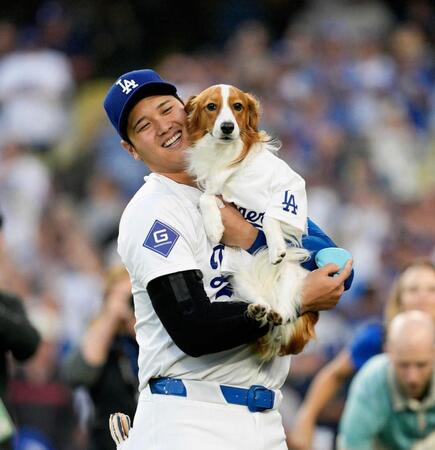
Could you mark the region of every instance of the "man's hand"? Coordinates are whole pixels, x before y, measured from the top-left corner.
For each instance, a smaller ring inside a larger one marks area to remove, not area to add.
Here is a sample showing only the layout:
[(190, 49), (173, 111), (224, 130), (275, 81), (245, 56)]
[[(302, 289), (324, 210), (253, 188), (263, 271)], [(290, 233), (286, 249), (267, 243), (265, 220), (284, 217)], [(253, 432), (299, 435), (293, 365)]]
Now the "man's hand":
[(248, 222), (235, 207), (228, 203), (222, 202), (222, 206), (220, 206), (220, 210), (223, 224), (225, 229), (221, 242), (226, 245), (245, 249), (249, 249), (257, 237), (258, 231), (255, 227)]
[(301, 313), (312, 311), (316, 311), (327, 310), (335, 307), (344, 291), (344, 282), (350, 274), (352, 269), (352, 260), (348, 260), (345, 265), (342, 272), (334, 277), (330, 275), (338, 272), (339, 268), (336, 264), (328, 264), (321, 268), (313, 271), (308, 274), (305, 280), (302, 293), (301, 308)]
[[(338, 272), (340, 268), (334, 264), (328, 264), (321, 268), (313, 271), (308, 274), (305, 280), (302, 294), (301, 307), (301, 314), (310, 311), (318, 311), (331, 309), (337, 304), (344, 291), (344, 282), (349, 276), (352, 270), (352, 261), (348, 260), (342, 272), (334, 277), (330, 276)], [(244, 249), (249, 249), (257, 237), (258, 231), (254, 226), (249, 223), (233, 205), (226, 203), (221, 200), (223, 205), (220, 208), (222, 219), (225, 229), (223, 237), (221, 242), (226, 245), (237, 247)]]

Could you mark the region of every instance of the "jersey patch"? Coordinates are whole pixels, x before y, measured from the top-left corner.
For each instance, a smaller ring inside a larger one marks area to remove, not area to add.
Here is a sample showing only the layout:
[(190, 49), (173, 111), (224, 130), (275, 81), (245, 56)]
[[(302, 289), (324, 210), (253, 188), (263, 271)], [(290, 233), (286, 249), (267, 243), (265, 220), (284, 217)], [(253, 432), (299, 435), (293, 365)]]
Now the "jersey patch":
[(179, 237), (179, 233), (169, 226), (163, 223), (158, 220), (156, 220), (152, 226), (143, 244), (143, 246), (165, 257), (169, 255), (171, 251)]

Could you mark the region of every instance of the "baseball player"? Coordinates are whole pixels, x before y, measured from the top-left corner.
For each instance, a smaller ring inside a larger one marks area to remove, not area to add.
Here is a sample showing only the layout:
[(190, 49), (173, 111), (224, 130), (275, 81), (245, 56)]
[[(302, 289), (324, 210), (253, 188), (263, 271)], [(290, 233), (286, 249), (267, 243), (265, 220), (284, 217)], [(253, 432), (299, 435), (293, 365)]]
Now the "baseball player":
[[(121, 144), (135, 159), (142, 160), (153, 172), (127, 205), (120, 221), (118, 251), (130, 275), (135, 306), (137, 339), (139, 346), (139, 397), (138, 406), (128, 438), (128, 450), (223, 450), (244, 450), (283, 450), (287, 448), (280, 415), (277, 410), (281, 397), (279, 390), (289, 371), (290, 357), (278, 357), (262, 366), (249, 345), (270, 329), (247, 317), (247, 303), (231, 301), (231, 290), (221, 270), (225, 254), (225, 244), (212, 245), (207, 239), (198, 207), (200, 193), (185, 170), (184, 152), (188, 145), (184, 106), (177, 94), (176, 87), (162, 79), (153, 70), (137, 70), (123, 75), (112, 85), (105, 99), (104, 106), (110, 120), (122, 139)], [(338, 267), (330, 264), (307, 275), (300, 312), (328, 309), (334, 307), (344, 290), (343, 284), (351, 271), (351, 260), (342, 273), (334, 277), (328, 276), (338, 271)], [(234, 208), (226, 206), (221, 209), (225, 230), (223, 242), (252, 252), (264, 243), (264, 236)]]

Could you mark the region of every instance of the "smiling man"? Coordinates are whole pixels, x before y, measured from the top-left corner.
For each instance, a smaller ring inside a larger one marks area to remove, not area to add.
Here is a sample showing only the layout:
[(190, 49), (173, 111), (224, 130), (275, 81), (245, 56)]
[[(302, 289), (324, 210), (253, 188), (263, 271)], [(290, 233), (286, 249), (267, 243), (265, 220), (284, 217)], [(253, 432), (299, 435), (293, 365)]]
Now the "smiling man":
[[(184, 159), (180, 158), (180, 154), (187, 146), (187, 135), (185, 127), (186, 116), (182, 104), (175, 96), (153, 96), (142, 99), (132, 108), (129, 114), (126, 126), (127, 140), (122, 141), (123, 146), (135, 159), (144, 161), (151, 171), (162, 175), (171, 177), (176, 182), (192, 184), (191, 179), (185, 173)], [(146, 150), (153, 147), (153, 153)], [(152, 132), (158, 128), (159, 132)]]
[(435, 374), (434, 370), (435, 358), (435, 331), (432, 317), (420, 311), (409, 311), (396, 316), (391, 323), (388, 332), (386, 347), (387, 353), (372, 358), (359, 372), (352, 383), (340, 425), (339, 450), (369, 450), (374, 449), (403, 450), (429, 450), (435, 448)]
[[(133, 427), (125, 444), (129, 450), (202, 450), (287, 449), (278, 407), (281, 395), (279, 390), (288, 375), (290, 357), (278, 357), (263, 365), (249, 345), (270, 329), (247, 316), (247, 303), (231, 301), (232, 292), (221, 270), (225, 257), (225, 245), (208, 242), (198, 205), (201, 193), (185, 170), (184, 153), (188, 146), (184, 105), (178, 97), (175, 86), (163, 80), (153, 70), (138, 70), (123, 75), (116, 81), (107, 94), (104, 105), (110, 120), (122, 139), (121, 144), (135, 159), (142, 160), (153, 172), (127, 205), (121, 219), (118, 240), (118, 251), (130, 275), (136, 315), (136, 336), (139, 346), (139, 401)], [(334, 277), (328, 276), (339, 269), (333, 264), (314, 270), (307, 276), (301, 301), (301, 312), (328, 309), (336, 305), (344, 289), (344, 282), (351, 272), (351, 260), (342, 273)], [(225, 229), (224, 244), (236, 246), (252, 252), (258, 247), (261, 235), (235, 208), (227, 206), (221, 209)]]

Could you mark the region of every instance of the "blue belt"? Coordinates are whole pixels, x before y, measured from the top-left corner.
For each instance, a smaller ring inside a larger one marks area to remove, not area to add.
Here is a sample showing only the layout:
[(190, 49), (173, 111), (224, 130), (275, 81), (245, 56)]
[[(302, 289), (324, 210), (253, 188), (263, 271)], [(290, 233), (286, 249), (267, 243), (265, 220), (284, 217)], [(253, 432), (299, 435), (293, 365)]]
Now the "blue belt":
[[(249, 388), (242, 388), (223, 385), (219, 385), (220, 389), (227, 403), (247, 406), (250, 412), (259, 412), (271, 409), (274, 407), (275, 392), (260, 385), (253, 385)], [(150, 390), (152, 394), (169, 395), (187, 397), (187, 390), (182, 380), (171, 378), (155, 378), (149, 380)]]

